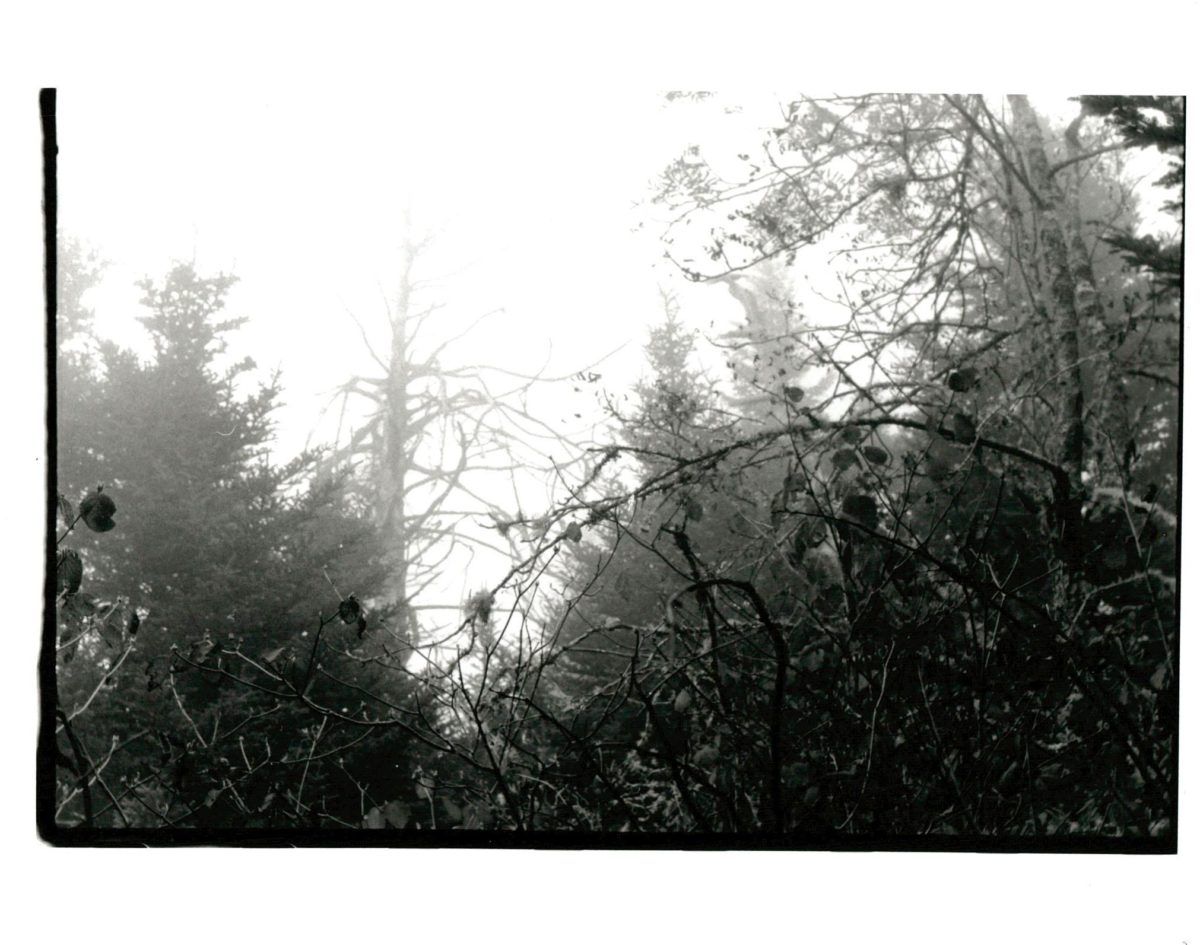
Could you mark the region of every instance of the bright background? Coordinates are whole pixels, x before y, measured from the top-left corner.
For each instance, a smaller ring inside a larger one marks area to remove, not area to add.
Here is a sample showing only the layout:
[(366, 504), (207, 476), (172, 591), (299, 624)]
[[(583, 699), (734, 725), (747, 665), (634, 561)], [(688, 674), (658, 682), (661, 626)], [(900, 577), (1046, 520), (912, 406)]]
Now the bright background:
[[(574, 373), (611, 354), (598, 368), (618, 391), (637, 373), (647, 322), (662, 315), (657, 287), (679, 283), (651, 224), (637, 229), (653, 210), (635, 206), (650, 195), (651, 178), (697, 134), (707, 109), (667, 108), (655, 91), (590, 93), (553, 89), (504, 94), (483, 86), (469, 94), (441, 89), (414, 93), (398, 83), (335, 91), (319, 85), (181, 90), (156, 86), (116, 95), (110, 89), (75, 85), (59, 90), (60, 229), (93, 245), (110, 263), (102, 287), (90, 294), (100, 332), (148, 355), (149, 343), (137, 321), (140, 277), (160, 279), (175, 260), (194, 260), (201, 275), (225, 270), (241, 277), (230, 297), (229, 313), (250, 318), (230, 339), (231, 354), (251, 354), (263, 371), (282, 369), (285, 405), (278, 415), (281, 453), (290, 454), (303, 445), (331, 388), (357, 370), (372, 371), (352, 311), (378, 350), (386, 350), (386, 299), (394, 300), (407, 211), (418, 229), (433, 228), (439, 234), (418, 275), (441, 277), (435, 293), (450, 302), (430, 337), (449, 337), (484, 312), (503, 308), (455, 346), (458, 360), (552, 375)], [(722, 287), (691, 293), (735, 312)], [(574, 402), (560, 404), (558, 421), (582, 408)]]
[[(439, 278), (434, 294), (449, 303), (432, 328), (431, 341), (451, 337), (484, 312), (502, 309), (455, 345), (449, 363), (482, 363), (559, 376), (593, 366), (618, 396), (638, 376), (648, 323), (662, 317), (659, 286), (679, 294), (684, 317), (702, 331), (742, 314), (723, 287), (688, 284), (664, 257), (661, 235), (668, 212), (649, 203), (655, 175), (690, 144), (713, 145), (708, 153), (727, 156), (731, 176), (744, 170), (733, 155), (755, 147), (783, 110), (780, 97), (760, 92), (668, 105), (656, 89), (538, 87), (531, 89), (421, 87), (395, 80), (350, 87), (312, 81), (214, 86), (72, 84), (59, 90), (59, 229), (96, 249), (109, 263), (102, 286), (89, 295), (100, 333), (149, 356), (136, 280), (161, 278), (175, 261), (193, 261), (201, 275), (230, 271), (241, 279), (229, 297), (229, 314), (250, 319), (230, 339), (230, 356), (254, 356), (261, 378), (277, 366), (283, 374), (283, 406), (276, 416), (280, 459), (303, 447), (336, 385), (356, 371), (374, 372), (351, 312), (377, 350), (386, 350), (386, 301), (395, 297), (406, 218), (439, 234), (417, 275)], [(595, 416), (595, 401), (563, 386), (540, 403), (564, 432), (580, 432)], [(805, 289), (837, 294), (822, 246), (800, 262), (810, 280), (796, 286), (813, 319), (823, 304)], [(1135, 155), (1147, 183), (1145, 205), (1150, 229), (1169, 223), (1154, 212), (1164, 198), (1147, 184), (1163, 170), (1154, 151)], [(1061, 121), (1074, 116), (1078, 106), (1051, 93), (1033, 97), (1037, 108)]]

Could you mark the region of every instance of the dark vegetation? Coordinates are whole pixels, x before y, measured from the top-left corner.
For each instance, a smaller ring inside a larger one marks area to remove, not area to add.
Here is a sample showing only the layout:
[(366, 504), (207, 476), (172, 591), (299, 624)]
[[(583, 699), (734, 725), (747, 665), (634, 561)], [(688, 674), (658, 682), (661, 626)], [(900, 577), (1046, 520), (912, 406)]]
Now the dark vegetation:
[[(739, 329), (716, 339), (720, 368), (708, 368), (672, 297), (648, 335), (646, 376), (627, 399), (609, 391), (610, 436), (553, 467), (564, 497), (535, 514), (495, 503), (478, 477), (529, 471), (529, 447), (553, 436), (527, 406), (535, 381), (451, 366), (443, 349), (420, 347), (436, 305), (419, 295), (420, 240), (409, 247), (388, 351), (370, 352), (379, 374), (347, 381), (342, 394), (369, 402), (370, 420), (333, 445), (279, 464), (269, 454), (278, 383), (247, 389), (225, 300), (234, 280), (181, 266), (141, 288), (155, 354), (147, 361), (96, 337), (83, 298), (102, 268), (76, 243), (62, 245), (58, 322), (58, 549), (55, 820), (61, 826), (776, 832), (797, 836), (1173, 836), (1177, 737), (1180, 245), (1134, 234), (1134, 201), (1120, 161), (1132, 148), (1159, 147), (1176, 162), (1161, 184), (1174, 212), (1182, 209), (1183, 117), (1180, 99), (1085, 96), (1078, 121), (1054, 130), (1016, 96), (1001, 111), (979, 97), (882, 95), (793, 102), (736, 180), (721, 178), (694, 148), (663, 172), (657, 198), (678, 220), (663, 237), (672, 259), (693, 280), (722, 280), (746, 311)], [(428, 602), (453, 547), (511, 559), (505, 579), (472, 595), (437, 631)], [(788, 287), (812, 243), (839, 247), (841, 290), (818, 320), (793, 303)]]

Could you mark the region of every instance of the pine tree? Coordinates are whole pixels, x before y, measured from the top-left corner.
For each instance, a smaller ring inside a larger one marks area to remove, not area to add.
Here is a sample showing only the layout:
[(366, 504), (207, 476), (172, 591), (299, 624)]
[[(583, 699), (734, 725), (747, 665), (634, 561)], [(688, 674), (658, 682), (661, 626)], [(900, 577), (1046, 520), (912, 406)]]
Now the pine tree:
[[(262, 692), (309, 675), (316, 613), (337, 614), (339, 600), (322, 574), (328, 568), (345, 591), (366, 600), (382, 580), (381, 551), (374, 527), (346, 511), (338, 482), (312, 488), (305, 479), (316, 457), (305, 454), (281, 466), (270, 461), (271, 417), (279, 392), (277, 377), (254, 388), (243, 381), (253, 362), (222, 363), (229, 337), (241, 320), (222, 317), (233, 278), (199, 276), (190, 266), (176, 266), (161, 283), (142, 282), (153, 356), (148, 360), (94, 336), (76, 298), (64, 307), (59, 385), (59, 492), (75, 503), (101, 485), (116, 507), (114, 528), (101, 534), (77, 528), (64, 542), (83, 560), (82, 587), (64, 603), (62, 637), (75, 642), (60, 652), (59, 697), (80, 743), (92, 759), (104, 758), (113, 738), (121, 748), (106, 765), (105, 784), (142, 782), (143, 788), (108, 805), (101, 823), (117, 825), (130, 819), (155, 826), (201, 817), (209, 823), (232, 825), (244, 817), (225, 790), (230, 752), (222, 727), (264, 739), (277, 759), (305, 741), (311, 713), (295, 700), (272, 715)], [(241, 778), (242, 789), (266, 797), (271, 782), (266, 769)], [(355, 646), (353, 630), (346, 626), (340, 635), (328, 630), (327, 643)], [(329, 681), (318, 678), (312, 698), (334, 699)], [(79, 809), (68, 804), (62, 815), (69, 823)], [(68, 287), (88, 278), (87, 272), (63, 282)]]

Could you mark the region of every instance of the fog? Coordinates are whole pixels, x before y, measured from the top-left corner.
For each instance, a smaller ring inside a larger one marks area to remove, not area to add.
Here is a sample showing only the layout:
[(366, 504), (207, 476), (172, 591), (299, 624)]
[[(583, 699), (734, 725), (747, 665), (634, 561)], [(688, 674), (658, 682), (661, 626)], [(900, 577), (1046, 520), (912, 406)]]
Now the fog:
[[(454, 337), (486, 313), (493, 313), (455, 343), (458, 363), (485, 363), (549, 377), (596, 369), (619, 391), (640, 374), (647, 324), (662, 314), (660, 289), (677, 294), (688, 324), (711, 333), (741, 314), (721, 287), (694, 286), (665, 255), (661, 237), (670, 215), (649, 203), (654, 181), (666, 163), (694, 143), (756, 142), (782, 106), (770, 95), (669, 107), (654, 93), (490, 95), (486, 87), (471, 96), (367, 88), (334, 92), (313, 85), (269, 93), (231, 87), (183, 90), (148, 86), (125, 96), (80, 85), (59, 94), (59, 231), (97, 250), (108, 264), (103, 283), (88, 296), (101, 334), (144, 354), (148, 350), (135, 281), (162, 276), (176, 260), (193, 262), (200, 274), (231, 273), (240, 280), (229, 298), (230, 315), (249, 319), (231, 340), (231, 355), (254, 357), (261, 377), (279, 368), (285, 393), (277, 418), (277, 450), (287, 458), (320, 433), (317, 420), (336, 386), (363, 366), (368, 344), (381, 344), (407, 235), (436, 234), (420, 270), (445, 308), (439, 315), (435, 341)], [(812, 250), (800, 298), (819, 319), (820, 297), (837, 291), (825, 268), (829, 249)], [(595, 398), (563, 402), (557, 391), (558, 415), (546, 419), (581, 430), (598, 421)], [(1044, 95), (1034, 101), (1043, 112), (1059, 119), (1073, 113), (1073, 103)], [(1143, 204), (1146, 231), (1164, 230), (1169, 223), (1150, 194)], [(1134, 172), (1149, 181), (1163, 161), (1151, 152), (1137, 154)]]
[[(278, 449), (290, 456), (311, 436), (332, 388), (362, 367), (368, 355), (356, 318), (373, 345), (383, 341), (406, 235), (436, 233), (420, 269), (444, 307), (432, 341), (453, 337), (486, 312), (496, 312), (454, 345), (459, 363), (491, 363), (517, 371), (561, 375), (591, 367), (622, 386), (638, 372), (646, 322), (662, 313), (659, 288), (688, 291), (674, 266), (664, 264), (648, 188), (663, 165), (694, 137), (706, 114), (670, 108), (656, 95), (489, 97), (485, 89), (469, 99), (372, 91), (336, 94), (310, 88), (279, 96), (237, 91), (177, 93), (150, 89), (129, 97), (103, 95), (76, 88), (59, 94), (61, 231), (96, 248), (109, 263), (103, 285), (89, 296), (102, 334), (145, 353), (135, 280), (161, 276), (174, 261), (194, 261), (199, 273), (230, 272), (240, 280), (230, 297), (229, 314), (250, 319), (231, 339), (231, 355), (251, 355), (264, 373), (278, 366), (282, 373), (285, 405), (278, 415)], [(734, 312), (723, 291), (704, 290), (717, 314)], [(564, 405), (556, 422), (586, 411), (590, 403)]]
[[(562, 484), (546, 470), (605, 438), (612, 404), (620, 408), (643, 370), (648, 325), (661, 319), (664, 293), (675, 297), (684, 324), (715, 340), (744, 313), (722, 284), (694, 284), (666, 250), (672, 211), (650, 201), (662, 168), (692, 145), (706, 146), (718, 174), (737, 177), (739, 149), (751, 150), (784, 111), (783, 98), (767, 95), (669, 102), (656, 92), (569, 93), (548, 88), (534, 95), (410, 93), (373, 86), (337, 92), (311, 84), (286, 89), (144, 89), (118, 96), (82, 86), (61, 91), (58, 102), (60, 232), (97, 251), (107, 264), (102, 282), (88, 296), (99, 334), (146, 356), (150, 354), (137, 280), (161, 278), (175, 262), (191, 262), (202, 277), (224, 271), (237, 277), (226, 312), (247, 322), (229, 337), (228, 362), (250, 356), (258, 367), (240, 380), (243, 393), (278, 370), (282, 387), (271, 451), (280, 463), (307, 446), (340, 444), (366, 416), (369, 400), (337, 396), (350, 377), (377, 374), (375, 357), (387, 347), (408, 240), (428, 240), (414, 274), (423, 284), (421, 302), (439, 307), (423, 327), (419, 356), (449, 344), (438, 360), (442, 368), (480, 367), (543, 379), (525, 394), (530, 414), (563, 442), (524, 437), (526, 471), (474, 480), (473, 489), (489, 504), (548, 509)], [(840, 316), (841, 283), (832, 261), (846, 240), (806, 248), (791, 271), (775, 271), (814, 325)], [(508, 562), (486, 556), (459, 560), (433, 594), (439, 608), (453, 609), (476, 587), (500, 578)], [(1054, 120), (1064, 121), (1077, 107), (1064, 99), (1043, 95), (1036, 105)], [(722, 352), (702, 340), (695, 357), (719, 377)], [(583, 371), (592, 383), (571, 379)]]

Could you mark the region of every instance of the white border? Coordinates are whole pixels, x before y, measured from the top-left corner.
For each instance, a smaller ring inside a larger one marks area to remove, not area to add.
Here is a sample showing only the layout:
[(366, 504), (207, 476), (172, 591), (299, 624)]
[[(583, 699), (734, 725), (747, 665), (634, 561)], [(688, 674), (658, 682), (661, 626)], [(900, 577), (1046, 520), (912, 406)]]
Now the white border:
[[(1, 716), (7, 766), (0, 782), (8, 929), (53, 940), (207, 942), (213, 937), (340, 941), (486, 936), (488, 941), (732, 940), (983, 942), (1200, 943), (1194, 885), (1197, 863), (1194, 663), (1184, 646), (1182, 853), (1176, 857), (887, 854), (598, 853), (401, 851), (51, 850), (33, 835), (33, 790), (39, 590), (44, 431), (37, 398), (42, 370), (37, 86), (103, 82), (125, 95), (144, 83), (258, 83), (408, 81), (416, 94), (429, 84), (529, 88), (547, 83), (596, 89), (639, 82), (647, 88), (805, 88), (1063, 92), (1188, 92), (1197, 2), (1168, 3), (847, 3), (814, 10), (800, 3), (482, 4), (243, 3), (27, 4), (7, 16), (3, 92), (3, 299), (6, 330), (16, 334), (4, 380), (10, 437), (4, 465), (6, 521), (17, 520), (4, 557), (16, 612), (6, 621), (8, 678)], [(1196, 453), (1197, 385), (1188, 385), (1187, 460)], [(1191, 485), (1185, 491), (1184, 522), (1200, 521)], [(1190, 537), (1185, 546), (1185, 590), (1196, 557)], [(1185, 599), (1183, 626), (1196, 625), (1194, 600)]]

